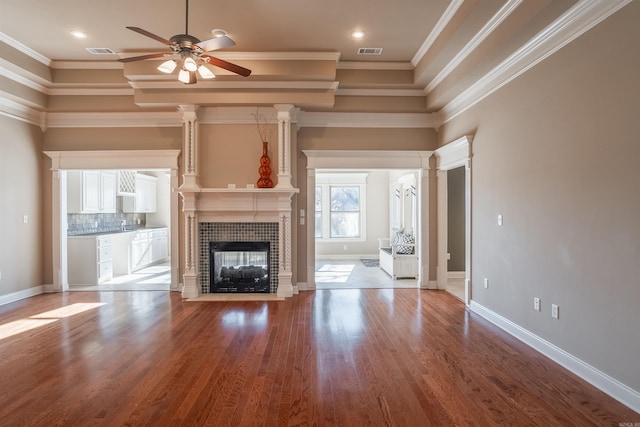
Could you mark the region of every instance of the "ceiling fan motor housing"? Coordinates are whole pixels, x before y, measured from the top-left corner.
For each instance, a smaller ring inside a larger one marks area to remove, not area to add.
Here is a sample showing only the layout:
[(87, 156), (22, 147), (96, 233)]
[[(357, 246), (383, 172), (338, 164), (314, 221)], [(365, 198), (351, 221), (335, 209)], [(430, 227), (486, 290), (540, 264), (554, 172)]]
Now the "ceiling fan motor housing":
[(187, 51), (199, 56), (204, 52), (202, 48), (196, 44), (202, 42), (197, 38), (187, 34), (179, 34), (171, 37), (169, 40), (171, 43), (171, 48), (175, 53), (179, 53)]

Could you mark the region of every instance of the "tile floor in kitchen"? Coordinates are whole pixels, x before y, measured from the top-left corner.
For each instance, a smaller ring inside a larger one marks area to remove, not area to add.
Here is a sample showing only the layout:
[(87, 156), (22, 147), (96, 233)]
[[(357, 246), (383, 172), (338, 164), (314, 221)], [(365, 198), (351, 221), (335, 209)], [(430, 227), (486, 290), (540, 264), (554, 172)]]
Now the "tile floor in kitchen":
[(129, 275), (115, 277), (111, 280), (102, 283), (98, 285), (89, 286), (75, 285), (70, 285), (70, 290), (77, 291), (94, 291), (98, 290), (102, 291), (125, 290), (169, 290), (171, 281), (170, 266), (169, 262), (156, 264), (137, 271)]

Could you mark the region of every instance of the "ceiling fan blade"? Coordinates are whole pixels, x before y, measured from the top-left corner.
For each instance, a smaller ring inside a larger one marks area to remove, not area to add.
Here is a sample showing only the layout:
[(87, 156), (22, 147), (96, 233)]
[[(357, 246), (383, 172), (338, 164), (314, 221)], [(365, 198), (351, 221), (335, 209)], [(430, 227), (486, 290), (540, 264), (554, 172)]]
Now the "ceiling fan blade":
[(209, 64), (222, 68), (242, 76), (245, 77), (249, 76), (251, 74), (251, 70), (242, 67), (232, 63), (207, 55), (203, 55), (201, 56), (209, 58)]
[(132, 57), (118, 59), (118, 61), (126, 63), (140, 60), (156, 58), (164, 57), (167, 54), (163, 53), (152, 53), (154, 54), (150, 54)]
[(206, 52), (211, 51), (233, 46), (235, 45), (235, 42), (227, 36), (214, 37), (214, 38), (197, 43), (198, 46), (202, 48)]
[(133, 31), (146, 36), (167, 45), (171, 45), (170, 41), (164, 38), (145, 30), (138, 27), (133, 27), (127, 26), (126, 28)]

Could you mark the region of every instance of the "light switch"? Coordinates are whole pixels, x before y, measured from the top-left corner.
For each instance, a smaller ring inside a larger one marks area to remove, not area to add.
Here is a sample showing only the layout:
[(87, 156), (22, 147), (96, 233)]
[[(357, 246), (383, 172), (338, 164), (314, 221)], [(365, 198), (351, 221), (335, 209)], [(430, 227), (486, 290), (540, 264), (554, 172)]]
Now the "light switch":
[(305, 219), (304, 217), (300, 217), (300, 225), (305, 225)]
[(304, 209), (300, 209), (300, 217), (305, 217), (305, 211)]
[(23, 223), (26, 224), (28, 223), (28, 217), (29, 216), (25, 215), (23, 217)]
[(499, 214), (497, 218), (497, 224), (500, 226), (504, 225), (503, 224), (503, 218), (502, 214)]

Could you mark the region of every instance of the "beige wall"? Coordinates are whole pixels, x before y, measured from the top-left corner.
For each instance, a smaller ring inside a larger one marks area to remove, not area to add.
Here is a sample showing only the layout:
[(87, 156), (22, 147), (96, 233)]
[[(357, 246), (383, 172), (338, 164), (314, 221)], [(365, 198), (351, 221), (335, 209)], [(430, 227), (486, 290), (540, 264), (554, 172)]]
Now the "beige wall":
[[(43, 204), (41, 199), (43, 194), (42, 163), (43, 156), (41, 152), (42, 145), (41, 130), (37, 127), (0, 115), (0, 129), (2, 129), (0, 142), (0, 296), (26, 290), (43, 284), (42, 271), (43, 249), (41, 239), (43, 223), (42, 218)], [(26, 214), (27, 224), (22, 220)]]
[[(638, 114), (640, 110), (640, 57), (636, 54), (640, 35), (640, 3), (633, 3), (459, 117), (443, 126), (442, 141), (451, 141), (464, 134), (476, 133), (473, 141), (472, 276), (474, 300), (631, 387), (640, 391), (640, 370), (637, 365), (640, 346), (637, 329), (640, 324), (640, 225), (640, 169), (637, 164), (640, 154)], [(560, 306), (560, 320), (553, 319), (550, 315), (552, 302)], [(542, 299), (542, 313), (532, 310), (534, 296)], [(496, 226), (497, 214), (504, 214), (504, 227)], [(483, 278), (489, 278), (489, 289), (482, 288)]]

